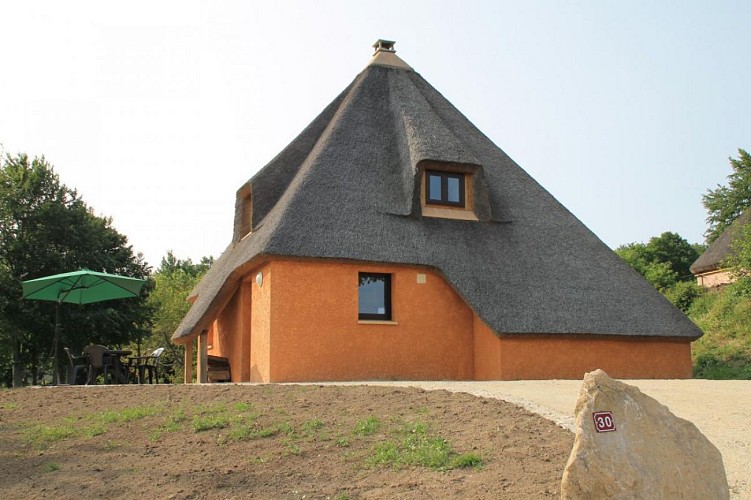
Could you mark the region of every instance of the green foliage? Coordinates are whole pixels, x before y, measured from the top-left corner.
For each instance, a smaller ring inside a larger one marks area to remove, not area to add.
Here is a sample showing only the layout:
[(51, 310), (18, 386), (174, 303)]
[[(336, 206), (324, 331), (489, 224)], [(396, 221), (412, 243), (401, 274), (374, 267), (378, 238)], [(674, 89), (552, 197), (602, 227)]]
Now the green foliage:
[(700, 247), (690, 244), (677, 233), (665, 232), (658, 236), (652, 237), (648, 243), (632, 243), (618, 247), (615, 252), (658, 289), (664, 289), (680, 281), (687, 281), (694, 280), (689, 266), (700, 256)]
[(736, 283), (727, 286), (720, 290), (712, 291), (696, 299), (689, 310), (689, 316), (706, 334), (692, 345), (692, 352), (695, 377), (714, 379), (751, 379), (751, 315), (751, 296), (745, 283)]
[(703, 292), (694, 282), (694, 278), (690, 270), (690, 266), (699, 256), (703, 249), (700, 245), (690, 244), (678, 234), (670, 232), (664, 232), (660, 236), (652, 237), (648, 243), (632, 243), (618, 247), (615, 252), (680, 309), (686, 312), (693, 301)]
[(663, 295), (673, 304), (687, 314), (695, 300), (696, 300), (704, 294), (704, 289), (694, 281), (680, 281), (669, 287), (662, 290)]
[[(125, 236), (113, 229), (111, 219), (94, 215), (75, 190), (62, 184), (53, 168), (43, 157), (31, 159), (26, 155), (0, 157), (0, 369), (7, 374), (12, 363), (14, 372), (13, 385), (20, 385), (30, 373), (32, 383), (39, 383), (45, 373), (51, 373), (50, 355), (55, 303), (22, 300), (21, 281), (84, 268), (142, 278), (148, 277), (149, 269), (140, 255), (135, 255)], [(145, 335), (149, 328), (150, 312), (144, 298), (138, 298), (79, 306), (61, 307), (61, 345), (71, 347), (74, 352), (91, 343), (118, 346)], [(62, 351), (58, 355), (60, 366), (64, 365)]]
[(170, 338), (191, 306), (187, 300), (189, 294), (213, 262), (213, 257), (203, 258), (199, 264), (194, 264), (190, 259), (184, 260), (177, 259), (170, 250), (153, 276), (153, 289), (148, 298), (148, 305), (153, 311), (153, 318), (151, 335), (144, 340), (143, 346), (136, 346), (139, 351), (142, 347), (144, 352), (149, 352), (159, 347), (165, 347), (166, 351), (162, 356), (160, 363), (172, 367), (172, 381), (182, 382), (182, 377), (184, 358), (184, 347), (175, 345)]
[(739, 216), (751, 205), (751, 156), (745, 150), (738, 148), (738, 159), (729, 158), (730, 164), (733, 171), (728, 177), (728, 186), (722, 186), (718, 185), (716, 189), (708, 191), (703, 197), (703, 203), (708, 213), (707, 220), (708, 228), (705, 234), (707, 243), (711, 243)]

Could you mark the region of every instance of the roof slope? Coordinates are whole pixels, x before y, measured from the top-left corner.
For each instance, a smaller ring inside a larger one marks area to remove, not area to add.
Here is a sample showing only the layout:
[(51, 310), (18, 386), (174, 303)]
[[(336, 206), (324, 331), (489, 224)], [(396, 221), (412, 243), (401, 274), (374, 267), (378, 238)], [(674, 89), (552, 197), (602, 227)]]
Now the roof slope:
[(707, 248), (690, 267), (691, 272), (696, 275), (719, 269), (723, 267), (723, 263), (730, 255), (733, 242), (739, 229), (751, 222), (751, 208), (741, 214), (732, 224), (725, 229), (715, 241), (710, 244)]
[[(207, 327), (249, 268), (249, 261), (265, 255), (340, 259), (428, 266), (437, 269), (487, 325), (498, 334), (591, 334), (698, 338), (703, 332), (638, 275), (417, 73), (409, 69), (371, 64), (286, 148), (239, 191), (251, 193), (253, 233), (243, 238), (237, 231), (234, 239), (194, 291), (195, 301), (173, 336), (173, 340), (194, 335)], [(421, 217), (418, 163), (425, 160), (459, 163), (474, 168), (473, 186), (478, 222)]]

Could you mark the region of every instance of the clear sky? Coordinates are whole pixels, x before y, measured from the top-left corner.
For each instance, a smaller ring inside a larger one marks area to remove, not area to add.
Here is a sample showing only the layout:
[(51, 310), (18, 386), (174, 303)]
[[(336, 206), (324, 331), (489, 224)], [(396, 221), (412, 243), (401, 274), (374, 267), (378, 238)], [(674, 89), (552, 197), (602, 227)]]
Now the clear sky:
[(378, 1), (72, 1), (3, 0), (0, 6), (0, 141), (6, 153), (46, 157), (65, 184), (76, 189), (97, 214), (112, 217), (117, 230), (155, 267), (170, 248), (180, 258), (217, 257), (231, 240), (235, 191), (283, 148), (366, 66), (377, 38), (396, 40), (397, 53), (612, 248), (673, 230), (692, 242), (702, 241), (706, 223), (700, 195), (724, 181), (730, 172), (728, 157), (751, 146), (751, 1), (726, 1)]

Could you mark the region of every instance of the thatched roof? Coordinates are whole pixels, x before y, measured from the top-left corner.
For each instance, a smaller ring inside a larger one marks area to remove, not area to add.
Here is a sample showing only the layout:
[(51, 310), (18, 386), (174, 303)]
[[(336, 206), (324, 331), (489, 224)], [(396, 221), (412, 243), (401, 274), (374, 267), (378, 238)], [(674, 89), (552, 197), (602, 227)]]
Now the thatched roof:
[(701, 274), (721, 269), (724, 265), (724, 261), (730, 256), (733, 243), (737, 235), (738, 230), (751, 222), (751, 210), (746, 210), (729, 226), (725, 229), (715, 241), (710, 244), (707, 248), (690, 267), (691, 272), (695, 275)]
[[(698, 338), (703, 333), (615, 254), (426, 81), (389, 50), (378, 55), (306, 129), (238, 191), (238, 215), (245, 198), (250, 195), (252, 233), (244, 237), (242, 214), (236, 217), (236, 236), (194, 291), (194, 303), (173, 336), (173, 340), (190, 337), (206, 329), (252, 264), (267, 255), (426, 266), (437, 270), (476, 313), (496, 334), (586, 334)], [(420, 202), (420, 162), (426, 160), (454, 163), (472, 171), (476, 222), (422, 217)]]

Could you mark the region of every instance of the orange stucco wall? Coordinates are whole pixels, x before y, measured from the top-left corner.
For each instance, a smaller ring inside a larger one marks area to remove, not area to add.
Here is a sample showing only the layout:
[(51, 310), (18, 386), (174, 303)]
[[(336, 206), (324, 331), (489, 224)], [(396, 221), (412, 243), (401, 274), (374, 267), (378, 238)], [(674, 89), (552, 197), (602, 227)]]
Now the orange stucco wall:
[[(238, 332), (238, 334), (250, 335), (250, 351), (244, 354), (250, 358), (250, 378), (244, 381), (265, 382), (271, 381), (270, 377), (271, 327), (271, 297), (273, 286), (273, 281), (270, 263), (253, 271), (249, 277), (252, 290), (250, 299), (252, 311), (251, 316), (251, 327), (249, 332)], [(262, 286), (258, 286), (255, 280), (258, 273), (262, 275)]]
[[(268, 381), (395, 379), (473, 379), (472, 312), (452, 289), (438, 275), (423, 269), (402, 267), (302, 261), (274, 261), (271, 265), (274, 281), (271, 296), (271, 369)], [(392, 273), (392, 315), (394, 324), (366, 324), (358, 321), (358, 272)], [(425, 284), (418, 283), (417, 274), (425, 274)]]
[(615, 378), (691, 378), (692, 371), (690, 343), (683, 341), (676, 341), (652, 339), (608, 338), (571, 338), (537, 337), (513, 338), (501, 338), (500, 347), (501, 355), (499, 379), (504, 380), (537, 379), (581, 379), (585, 373), (600, 368)]
[(249, 332), (251, 328), (251, 309), (250, 305), (251, 283), (242, 282), (213, 325), (209, 332), (208, 339), (209, 343), (208, 354), (228, 358), (230, 363), (232, 377), (233, 381), (246, 381), (250, 379), (250, 358), (248, 354), (250, 349), (250, 336), (239, 332)]
[(501, 373), (501, 344), (500, 340), (484, 322), (474, 315), (473, 321), (474, 339), (474, 380), (498, 380)]
[[(621, 337), (498, 335), (479, 319), (438, 273), (419, 267), (360, 264), (342, 262), (275, 259), (260, 265), (247, 274), (215, 322), (210, 334), (213, 346), (208, 353), (230, 358), (233, 381), (277, 382), (300, 381), (398, 379), (468, 380), (579, 379), (587, 372), (600, 368), (617, 378), (691, 378), (690, 343), (683, 341)], [(392, 323), (358, 321), (358, 272), (379, 272), (392, 274)], [(262, 286), (256, 283), (258, 272), (263, 275)]]

